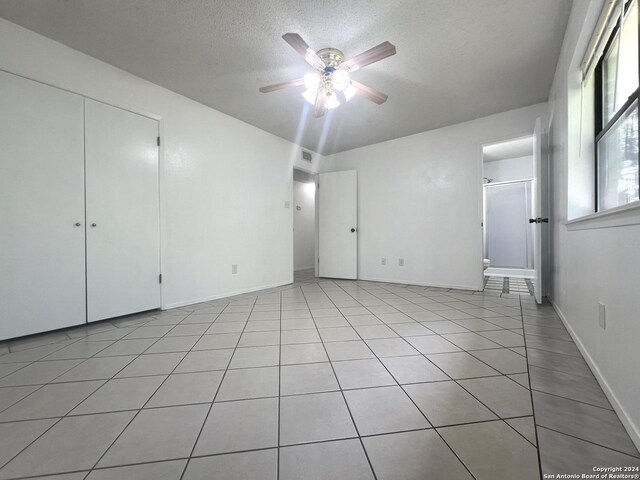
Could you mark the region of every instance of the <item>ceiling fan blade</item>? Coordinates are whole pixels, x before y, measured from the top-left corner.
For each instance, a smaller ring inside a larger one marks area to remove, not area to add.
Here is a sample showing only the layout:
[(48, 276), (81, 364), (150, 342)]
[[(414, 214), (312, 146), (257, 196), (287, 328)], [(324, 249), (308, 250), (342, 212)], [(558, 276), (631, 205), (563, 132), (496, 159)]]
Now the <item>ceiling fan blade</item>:
[(323, 116), (326, 111), (325, 105), (326, 101), (326, 96), (322, 94), (319, 93), (316, 98), (316, 101), (313, 108), (313, 117), (318, 118)]
[(326, 66), (322, 60), (309, 46), (302, 38), (301, 36), (295, 33), (285, 33), (282, 37), (285, 41), (297, 51), (300, 55), (304, 57), (306, 62), (316, 69), (322, 71)]
[(341, 67), (346, 68), (351, 72), (356, 71), (368, 65), (376, 62), (393, 55), (396, 53), (396, 47), (388, 41), (386, 41), (344, 62), (342, 62)]
[(304, 78), (283, 82), (262, 87), (258, 90), (262, 93), (268, 93), (280, 90), (299, 86), (304, 85)]
[(360, 83), (352, 80), (351, 83), (356, 89), (356, 94), (362, 96), (375, 103), (379, 105), (385, 103), (388, 98), (387, 95), (377, 90)]

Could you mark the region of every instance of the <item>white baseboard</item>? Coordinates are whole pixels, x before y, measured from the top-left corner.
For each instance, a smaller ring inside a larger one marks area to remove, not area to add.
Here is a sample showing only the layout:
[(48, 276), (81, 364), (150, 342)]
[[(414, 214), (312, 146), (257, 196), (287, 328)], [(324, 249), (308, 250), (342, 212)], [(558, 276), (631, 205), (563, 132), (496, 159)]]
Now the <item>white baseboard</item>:
[(577, 334), (572, 327), (563, 313), (550, 296), (548, 298), (551, 304), (563, 323), (593, 374), (613, 408), (637, 449), (640, 450), (640, 430), (627, 413), (594, 361)]
[(367, 281), (398, 284), (409, 285), (443, 288), (448, 288), (461, 290), (476, 291), (480, 291), (482, 288), (475, 287), (466, 285), (466, 286), (457, 285), (441, 284), (436, 284), (432, 283), (409, 280), (389, 279), (369, 277), (358, 277), (358, 280)]
[(314, 265), (309, 265), (311, 266), (295, 268), (294, 271), (298, 271), (305, 270), (313, 269), (314, 267)]
[(267, 289), (288, 285), (294, 282), (292, 278), (290, 280), (273, 284), (248, 288), (224, 293), (190, 300), (186, 301), (176, 302), (163, 305), (161, 309), (164, 310), (205, 302), (233, 296), (257, 291)]

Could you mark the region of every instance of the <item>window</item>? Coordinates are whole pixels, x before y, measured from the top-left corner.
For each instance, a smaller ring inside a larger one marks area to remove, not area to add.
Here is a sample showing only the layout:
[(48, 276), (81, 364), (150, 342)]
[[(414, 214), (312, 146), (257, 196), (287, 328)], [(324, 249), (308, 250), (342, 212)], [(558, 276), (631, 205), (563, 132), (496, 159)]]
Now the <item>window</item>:
[(628, 0), (624, 2), (623, 13), (618, 19), (617, 27), (613, 30), (595, 70), (595, 141), (596, 163), (596, 205), (599, 212), (639, 200), (639, 181), (640, 173), (638, 131), (638, 98), (640, 79), (639, 59), (638, 6), (639, 0)]

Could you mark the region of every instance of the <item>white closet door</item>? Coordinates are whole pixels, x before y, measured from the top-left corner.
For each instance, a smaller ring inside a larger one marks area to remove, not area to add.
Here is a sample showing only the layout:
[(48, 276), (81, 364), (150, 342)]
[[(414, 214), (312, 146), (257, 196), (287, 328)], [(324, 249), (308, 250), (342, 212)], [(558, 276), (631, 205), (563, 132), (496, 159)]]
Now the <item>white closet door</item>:
[(86, 322), (85, 307), (84, 163), (83, 156), (83, 97), (0, 71), (0, 340), (80, 324)]
[(85, 99), (87, 222), (87, 305), (89, 322), (160, 307), (160, 284), (159, 171), (157, 138), (159, 125), (155, 120), (98, 102)]

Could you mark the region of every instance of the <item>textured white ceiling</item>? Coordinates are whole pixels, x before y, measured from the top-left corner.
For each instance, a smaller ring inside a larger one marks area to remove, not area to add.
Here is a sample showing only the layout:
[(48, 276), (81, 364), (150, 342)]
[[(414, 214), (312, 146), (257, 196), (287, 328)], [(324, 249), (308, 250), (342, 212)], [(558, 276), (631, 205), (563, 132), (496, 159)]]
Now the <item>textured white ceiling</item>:
[[(572, 0), (279, 0), (0, 0), (0, 16), (258, 127), (320, 153), (327, 154), (400, 137), (547, 100)], [(319, 119), (312, 118), (300, 94), (302, 88), (261, 95), (258, 87), (303, 76), (310, 68), (280, 37), (287, 32), (297, 32), (316, 50), (325, 47), (339, 48), (348, 58), (386, 40), (396, 45), (398, 54), (353, 74), (353, 78), (389, 94), (389, 101), (380, 107), (360, 97)]]
[(520, 138), (497, 143), (489, 145), (483, 147), (483, 160), (486, 162), (523, 157), (533, 155), (533, 136), (528, 136)]

